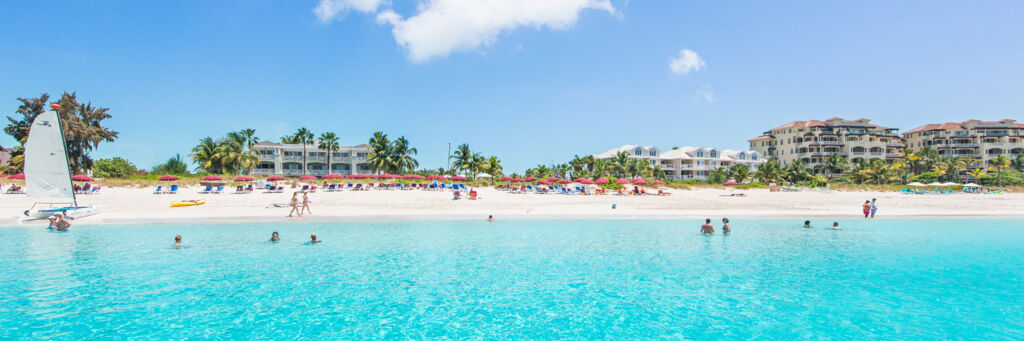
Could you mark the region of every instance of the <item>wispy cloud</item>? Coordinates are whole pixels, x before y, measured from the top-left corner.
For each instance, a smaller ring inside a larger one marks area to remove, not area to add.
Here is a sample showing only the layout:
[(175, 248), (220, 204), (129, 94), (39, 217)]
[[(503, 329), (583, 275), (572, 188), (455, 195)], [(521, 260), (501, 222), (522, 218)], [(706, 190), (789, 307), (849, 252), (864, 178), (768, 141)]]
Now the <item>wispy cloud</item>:
[(682, 49), (676, 58), (672, 59), (669, 65), (671, 72), (675, 74), (687, 74), (693, 71), (698, 71), (706, 67), (706, 61), (701, 58), (695, 51), (688, 49)]
[(321, 0), (313, 10), (319, 21), (323, 23), (327, 23), (331, 21), (341, 13), (345, 11), (352, 10), (367, 13), (373, 13), (377, 11), (379, 7), (386, 4), (386, 0)]
[(591, 9), (615, 14), (615, 10), (608, 0), (452, 0), (432, 0), (419, 5), (418, 14), (405, 18), (389, 9), (381, 11), (377, 16), (378, 23), (392, 26), (392, 33), (397, 43), (407, 50), (409, 58), (414, 61), (425, 61), (432, 58), (446, 56), (454, 51), (469, 50), (494, 43), (501, 33), (522, 27), (545, 28), (556, 30), (570, 29), (575, 26), (581, 11)]
[(715, 95), (714, 89), (709, 85), (704, 85), (696, 91), (696, 96), (701, 99), (702, 99), (708, 103), (713, 103), (717, 101), (717, 97)]

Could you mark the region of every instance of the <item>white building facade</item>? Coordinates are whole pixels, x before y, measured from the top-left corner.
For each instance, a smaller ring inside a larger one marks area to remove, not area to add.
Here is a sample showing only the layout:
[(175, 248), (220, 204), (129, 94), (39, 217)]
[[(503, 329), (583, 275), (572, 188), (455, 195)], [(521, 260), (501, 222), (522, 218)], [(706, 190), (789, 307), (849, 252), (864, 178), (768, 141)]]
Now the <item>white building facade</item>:
[[(347, 146), (342, 146), (330, 155), (330, 165), (328, 169), (328, 151), (317, 148), (318, 142), (305, 145), (307, 174), (318, 176), (329, 174), (339, 174), (345, 176), (353, 174), (367, 174), (371, 173), (367, 158), (369, 151), (369, 145)], [(252, 174), (256, 175), (303, 176), (303, 144), (282, 144), (266, 141), (258, 143), (254, 148), (259, 156), (259, 163)]]
[(760, 163), (764, 161), (760, 153), (752, 151), (745, 151), (700, 147), (682, 147), (662, 152), (662, 150), (654, 146), (625, 145), (594, 156), (603, 160), (610, 160), (620, 152), (625, 152), (631, 157), (645, 160), (654, 166), (662, 170), (667, 177), (674, 180), (696, 180), (701, 181), (706, 180), (711, 170), (722, 167), (727, 168), (740, 164), (746, 166), (751, 172), (755, 171)]

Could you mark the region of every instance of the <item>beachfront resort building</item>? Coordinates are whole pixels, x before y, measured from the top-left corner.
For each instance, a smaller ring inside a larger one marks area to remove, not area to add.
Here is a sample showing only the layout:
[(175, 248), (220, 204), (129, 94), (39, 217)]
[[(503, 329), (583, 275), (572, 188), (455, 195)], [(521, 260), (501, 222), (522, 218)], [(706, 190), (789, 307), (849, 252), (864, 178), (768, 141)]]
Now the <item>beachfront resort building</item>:
[(625, 145), (594, 156), (603, 160), (612, 160), (619, 152), (625, 152), (629, 157), (645, 160), (654, 166), (662, 170), (667, 177), (674, 180), (705, 180), (712, 169), (723, 167), (727, 168), (737, 164), (745, 165), (752, 172), (756, 169), (758, 164), (763, 161), (760, 153), (752, 151), (724, 150), (716, 148), (692, 147), (681, 147), (662, 152), (659, 148), (652, 146)]
[(772, 129), (749, 141), (750, 149), (768, 157), (776, 159), (784, 165), (800, 160), (813, 170), (815, 174), (828, 174), (829, 170), (825, 168), (825, 159), (833, 155), (838, 155), (851, 163), (859, 159), (880, 159), (890, 162), (902, 158), (904, 143), (898, 134), (898, 129), (885, 127), (873, 124), (867, 119), (846, 120), (839, 118), (830, 118), (825, 120), (794, 121)]
[[(355, 146), (342, 146), (330, 156), (330, 168), (328, 168), (328, 151), (317, 148), (318, 143), (312, 143), (305, 146), (307, 174), (322, 176), (328, 174), (334, 174), (347, 175), (372, 173), (366, 159), (369, 152), (369, 146), (364, 144)], [(254, 175), (266, 175), (299, 176), (303, 175), (303, 144), (284, 144), (262, 141), (255, 146), (260, 162), (253, 172)]]
[(1002, 155), (1012, 158), (1024, 153), (1024, 125), (1011, 119), (1004, 119), (999, 121), (990, 121), (970, 120), (960, 123), (954, 122), (927, 124), (903, 133), (903, 137), (908, 148), (918, 152), (926, 147), (936, 151), (940, 157), (965, 157), (988, 163), (992, 159)]

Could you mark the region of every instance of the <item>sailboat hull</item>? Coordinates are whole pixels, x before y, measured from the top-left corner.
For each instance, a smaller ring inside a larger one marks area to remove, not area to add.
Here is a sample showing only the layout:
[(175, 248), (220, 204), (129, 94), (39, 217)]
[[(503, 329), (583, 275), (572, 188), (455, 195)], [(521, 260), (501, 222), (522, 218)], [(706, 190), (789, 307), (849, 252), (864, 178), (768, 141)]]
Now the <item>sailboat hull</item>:
[(28, 220), (45, 219), (59, 213), (70, 219), (75, 219), (94, 215), (100, 213), (100, 208), (96, 206), (63, 206), (61, 207), (52, 207), (40, 209), (32, 209), (25, 211), (25, 219)]

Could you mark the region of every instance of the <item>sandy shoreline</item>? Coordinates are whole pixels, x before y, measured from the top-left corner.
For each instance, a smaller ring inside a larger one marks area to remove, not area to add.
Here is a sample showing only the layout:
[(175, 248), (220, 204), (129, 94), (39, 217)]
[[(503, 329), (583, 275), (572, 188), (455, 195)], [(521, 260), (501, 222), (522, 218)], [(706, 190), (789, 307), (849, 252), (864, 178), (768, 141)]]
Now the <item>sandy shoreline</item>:
[[(251, 194), (198, 194), (199, 187), (182, 188), (176, 195), (154, 195), (151, 188), (104, 188), (101, 195), (81, 196), (80, 202), (101, 206), (102, 214), (81, 219), (75, 223), (92, 225), (146, 223), (256, 222), (299, 222), (353, 220), (437, 220), (485, 219), (489, 214), (501, 219), (698, 219), (706, 217), (735, 217), (852, 218), (860, 215), (860, 206), (866, 199), (879, 198), (879, 217), (949, 217), (953, 216), (998, 217), (1024, 217), (1024, 194), (985, 195), (973, 194), (929, 195), (908, 195), (891, 192), (769, 192), (763, 189), (742, 191), (729, 189), (714, 189), (672, 190), (672, 196), (571, 196), (556, 194), (512, 194), (487, 188), (479, 188), (480, 200), (453, 200), (450, 191), (383, 190), (310, 193), (313, 215), (288, 218), (289, 208), (273, 207), (274, 203), (287, 203), (292, 192), (269, 194), (258, 191)], [(44, 224), (40, 222), (19, 222), (23, 212), (35, 202), (48, 201), (19, 195), (0, 195), (0, 225)], [(203, 206), (171, 208), (171, 201), (205, 198), (208, 202)], [(731, 193), (746, 193), (747, 197), (733, 197)]]

